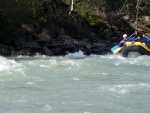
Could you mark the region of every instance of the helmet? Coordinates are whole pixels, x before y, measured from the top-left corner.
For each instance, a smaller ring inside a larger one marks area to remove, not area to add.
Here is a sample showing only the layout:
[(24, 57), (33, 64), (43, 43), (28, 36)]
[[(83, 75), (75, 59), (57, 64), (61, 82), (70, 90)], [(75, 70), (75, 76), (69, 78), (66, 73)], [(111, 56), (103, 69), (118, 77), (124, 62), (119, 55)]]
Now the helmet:
[(127, 34), (124, 34), (123, 36), (124, 38), (127, 37)]

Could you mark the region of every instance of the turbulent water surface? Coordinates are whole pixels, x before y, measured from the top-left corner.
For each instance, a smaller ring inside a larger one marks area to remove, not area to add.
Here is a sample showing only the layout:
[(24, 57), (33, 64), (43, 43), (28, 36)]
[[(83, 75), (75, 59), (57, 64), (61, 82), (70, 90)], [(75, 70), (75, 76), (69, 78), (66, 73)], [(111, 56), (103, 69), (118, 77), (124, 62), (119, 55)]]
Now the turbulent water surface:
[(84, 56), (81, 52), (76, 53), (61, 57), (56, 57), (38, 56), (33, 57), (21, 56), (13, 58), (12, 57), (8, 58), (0, 57), (0, 113), (150, 113), (150, 56), (141, 56), (137, 58), (131, 59), (124, 58), (118, 55), (106, 55), (98, 56), (94, 55), (88, 56)]

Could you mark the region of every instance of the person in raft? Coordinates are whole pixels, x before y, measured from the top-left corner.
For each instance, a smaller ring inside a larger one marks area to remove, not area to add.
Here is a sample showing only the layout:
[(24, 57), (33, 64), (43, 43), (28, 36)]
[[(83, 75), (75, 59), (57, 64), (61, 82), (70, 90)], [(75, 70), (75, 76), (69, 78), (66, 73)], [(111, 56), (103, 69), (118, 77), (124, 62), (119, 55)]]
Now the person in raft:
[(126, 33), (125, 35), (124, 33), (123, 38), (119, 43), (119, 47), (122, 47), (125, 43), (126, 42), (128, 37)]
[(124, 42), (131, 41), (139, 41), (140, 37), (138, 35), (137, 37), (137, 32), (136, 30), (134, 34), (132, 34), (129, 38), (127, 34), (125, 34), (124, 33), (123, 38), (119, 43), (119, 47), (121, 47), (126, 43)]
[(143, 38), (146, 43), (150, 43), (150, 38), (148, 37), (144, 34), (143, 33)]
[(149, 48), (150, 46), (150, 38), (148, 37), (144, 34), (143, 35), (143, 39), (145, 43)]

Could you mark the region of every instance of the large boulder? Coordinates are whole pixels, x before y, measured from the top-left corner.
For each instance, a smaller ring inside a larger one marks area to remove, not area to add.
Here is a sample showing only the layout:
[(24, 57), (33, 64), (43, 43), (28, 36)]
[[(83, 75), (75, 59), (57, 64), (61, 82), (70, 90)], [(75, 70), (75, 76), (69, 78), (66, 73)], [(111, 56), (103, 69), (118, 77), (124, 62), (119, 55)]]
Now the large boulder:
[(28, 48), (33, 49), (38, 49), (41, 47), (34, 41), (29, 41), (25, 39), (21, 38), (17, 38), (19, 39), (13, 39), (11, 42), (12, 46), (15, 47), (16, 50), (26, 49), (30, 49)]
[(13, 48), (14, 47), (3, 45), (4, 44), (0, 44), (0, 55), (5, 56), (10, 56), (12, 51), (16, 50)]
[(15, 49), (19, 50), (20, 48), (21, 50), (26, 43), (26, 40), (22, 38), (15, 38), (17, 39), (13, 39), (11, 40), (11, 44), (14, 48), (15, 46)]
[(53, 56), (53, 54), (51, 50), (47, 47), (42, 47), (39, 51), (40, 53), (48, 56)]
[(32, 50), (27, 49), (23, 49), (18, 51), (13, 51), (11, 52), (11, 56), (17, 56), (22, 55), (27, 56), (31, 56), (35, 55), (35, 52), (30, 51)]
[(36, 30), (35, 29), (33, 25), (29, 24), (22, 24), (22, 28), (25, 30), (28, 35), (27, 37), (32, 40), (37, 40), (39, 37)]
[(24, 44), (23, 47), (25, 49), (31, 49), (34, 50), (32, 49), (37, 50), (41, 48), (36, 42), (26, 42), (25, 46)]
[(39, 35), (39, 39), (36, 41), (41, 45), (46, 45), (44, 44), (49, 43), (52, 38), (50, 36), (48, 32), (49, 31), (45, 31), (40, 34)]
[(107, 44), (101, 43), (93, 43), (89, 48), (90, 54), (103, 54), (107, 51), (105, 50), (107, 46), (105, 45)]

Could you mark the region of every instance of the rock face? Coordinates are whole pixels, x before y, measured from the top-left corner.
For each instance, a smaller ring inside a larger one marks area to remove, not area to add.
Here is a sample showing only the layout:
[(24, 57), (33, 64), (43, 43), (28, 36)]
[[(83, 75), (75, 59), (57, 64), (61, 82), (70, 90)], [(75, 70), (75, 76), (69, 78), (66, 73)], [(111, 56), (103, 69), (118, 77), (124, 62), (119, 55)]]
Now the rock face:
[[(92, 43), (88, 41), (80, 41), (76, 40), (68, 36), (65, 36), (66, 37), (69, 37), (68, 39), (54, 39), (48, 38), (48, 41), (46, 38), (50, 36), (45, 35), (47, 36), (42, 38), (47, 40), (41, 40), (39, 39), (34, 41), (25, 39), (15, 39), (10, 41), (12, 42), (8, 45), (6, 45), (0, 44), (0, 54), (3, 56), (12, 56), (25, 55), (32, 56), (38, 53), (44, 55), (50, 56), (54, 56), (67, 55), (68, 53), (72, 53), (77, 52), (80, 50), (83, 51), (85, 55), (96, 54), (103, 54), (107, 53), (110, 49), (110, 45), (109, 47), (106, 43), (99, 42), (95, 43)], [(58, 38), (65, 37), (63, 36), (65, 35), (63, 35)]]
[[(32, 56), (38, 53), (41, 54), (51, 56), (56, 55), (54, 56), (64, 55), (82, 50), (85, 55), (96, 54), (100, 55), (109, 52), (112, 45), (110, 42), (114, 34), (114, 32), (108, 29), (101, 33), (96, 33), (102, 28), (101, 26), (95, 27), (96, 26), (91, 26), (87, 20), (77, 14), (69, 14), (64, 13), (64, 15), (62, 15), (62, 11), (60, 11), (61, 16), (58, 14), (50, 14), (53, 16), (48, 17), (48, 18), (45, 22), (38, 20), (31, 20), (27, 23), (22, 24), (21, 32), (22, 31), (24, 31), (24, 34), (18, 38), (18, 37), (13, 38), (8, 42), (4, 44), (4, 42), (0, 48), (0, 55), (8, 56), (27, 55)], [(111, 21), (113, 26), (113, 22), (110, 18), (110, 23)], [(105, 39), (105, 41), (103, 40), (101, 39)]]
[[(79, 18), (82, 20), (78, 21), (68, 22), (63, 22), (56, 18), (53, 18), (48, 20), (48, 21), (41, 24), (37, 22), (33, 22), (26, 24), (22, 24), (22, 27), (25, 32), (26, 36), (18, 38), (14, 38), (7, 42), (8, 43), (2, 44), (0, 46), (0, 55), (7, 56), (12, 56), (25, 55), (32, 56), (38, 53), (43, 55), (52, 56), (67, 55), (65, 54), (77, 52), (80, 50), (83, 51), (85, 55), (96, 54), (104, 54), (110, 51), (110, 46), (108, 43), (102, 42), (99, 38), (92, 30), (92, 28), (86, 20)], [(112, 34), (111, 32), (108, 32), (107, 38), (110, 38)]]
[[(0, 49), (0, 55), (7, 56), (27, 55), (32, 56), (38, 53), (50, 56), (66, 55), (66, 54), (79, 51), (79, 50), (83, 51), (85, 55), (96, 54), (104, 54), (110, 52), (110, 48), (114, 45), (121, 40), (121, 35), (125, 33), (129, 34), (129, 35), (133, 33), (137, 27), (141, 30), (141, 31), (145, 31), (150, 34), (150, 16), (143, 16), (142, 18), (139, 16), (145, 15), (143, 10), (143, 14), (139, 14), (138, 22), (141, 21), (138, 26), (130, 24), (134, 22), (134, 10), (130, 12), (131, 11), (124, 11), (129, 13), (121, 14), (119, 10), (113, 11), (109, 11), (112, 13), (107, 13), (103, 10), (96, 13), (94, 7), (96, 6), (93, 6), (87, 11), (78, 10), (74, 10), (70, 13), (70, 3), (66, 1), (62, 0), (39, 0), (36, 2), (8, 2), (8, 4), (13, 3), (19, 3), (20, 8), (24, 8), (18, 12), (18, 7), (16, 8), (14, 7), (14, 13), (9, 9), (1, 8), (0, 15), (1, 15), (0, 28), (2, 28), (0, 32), (0, 42), (5, 40), (10, 39), (9, 41), (5, 42), (1, 42)], [(147, 7), (145, 11), (150, 11), (146, 2), (144, 6)], [(11, 17), (11, 12), (14, 20), (6, 17)], [(78, 12), (86, 13), (81, 16)], [(79, 1), (77, 6), (80, 7), (80, 3)], [(12, 6), (15, 6), (18, 4), (16, 4)], [(105, 4), (104, 7), (108, 5)], [(22, 26), (21, 28), (17, 26)], [(88, 7), (89, 1), (87, 5)], [(24, 13), (20, 11), (26, 12)], [(8, 37), (4, 37), (8, 35)], [(28, 12), (31, 11), (32, 13)]]
[(5, 56), (11, 56), (11, 52), (15, 50), (16, 49), (10, 46), (7, 46), (0, 43), (0, 55)]

